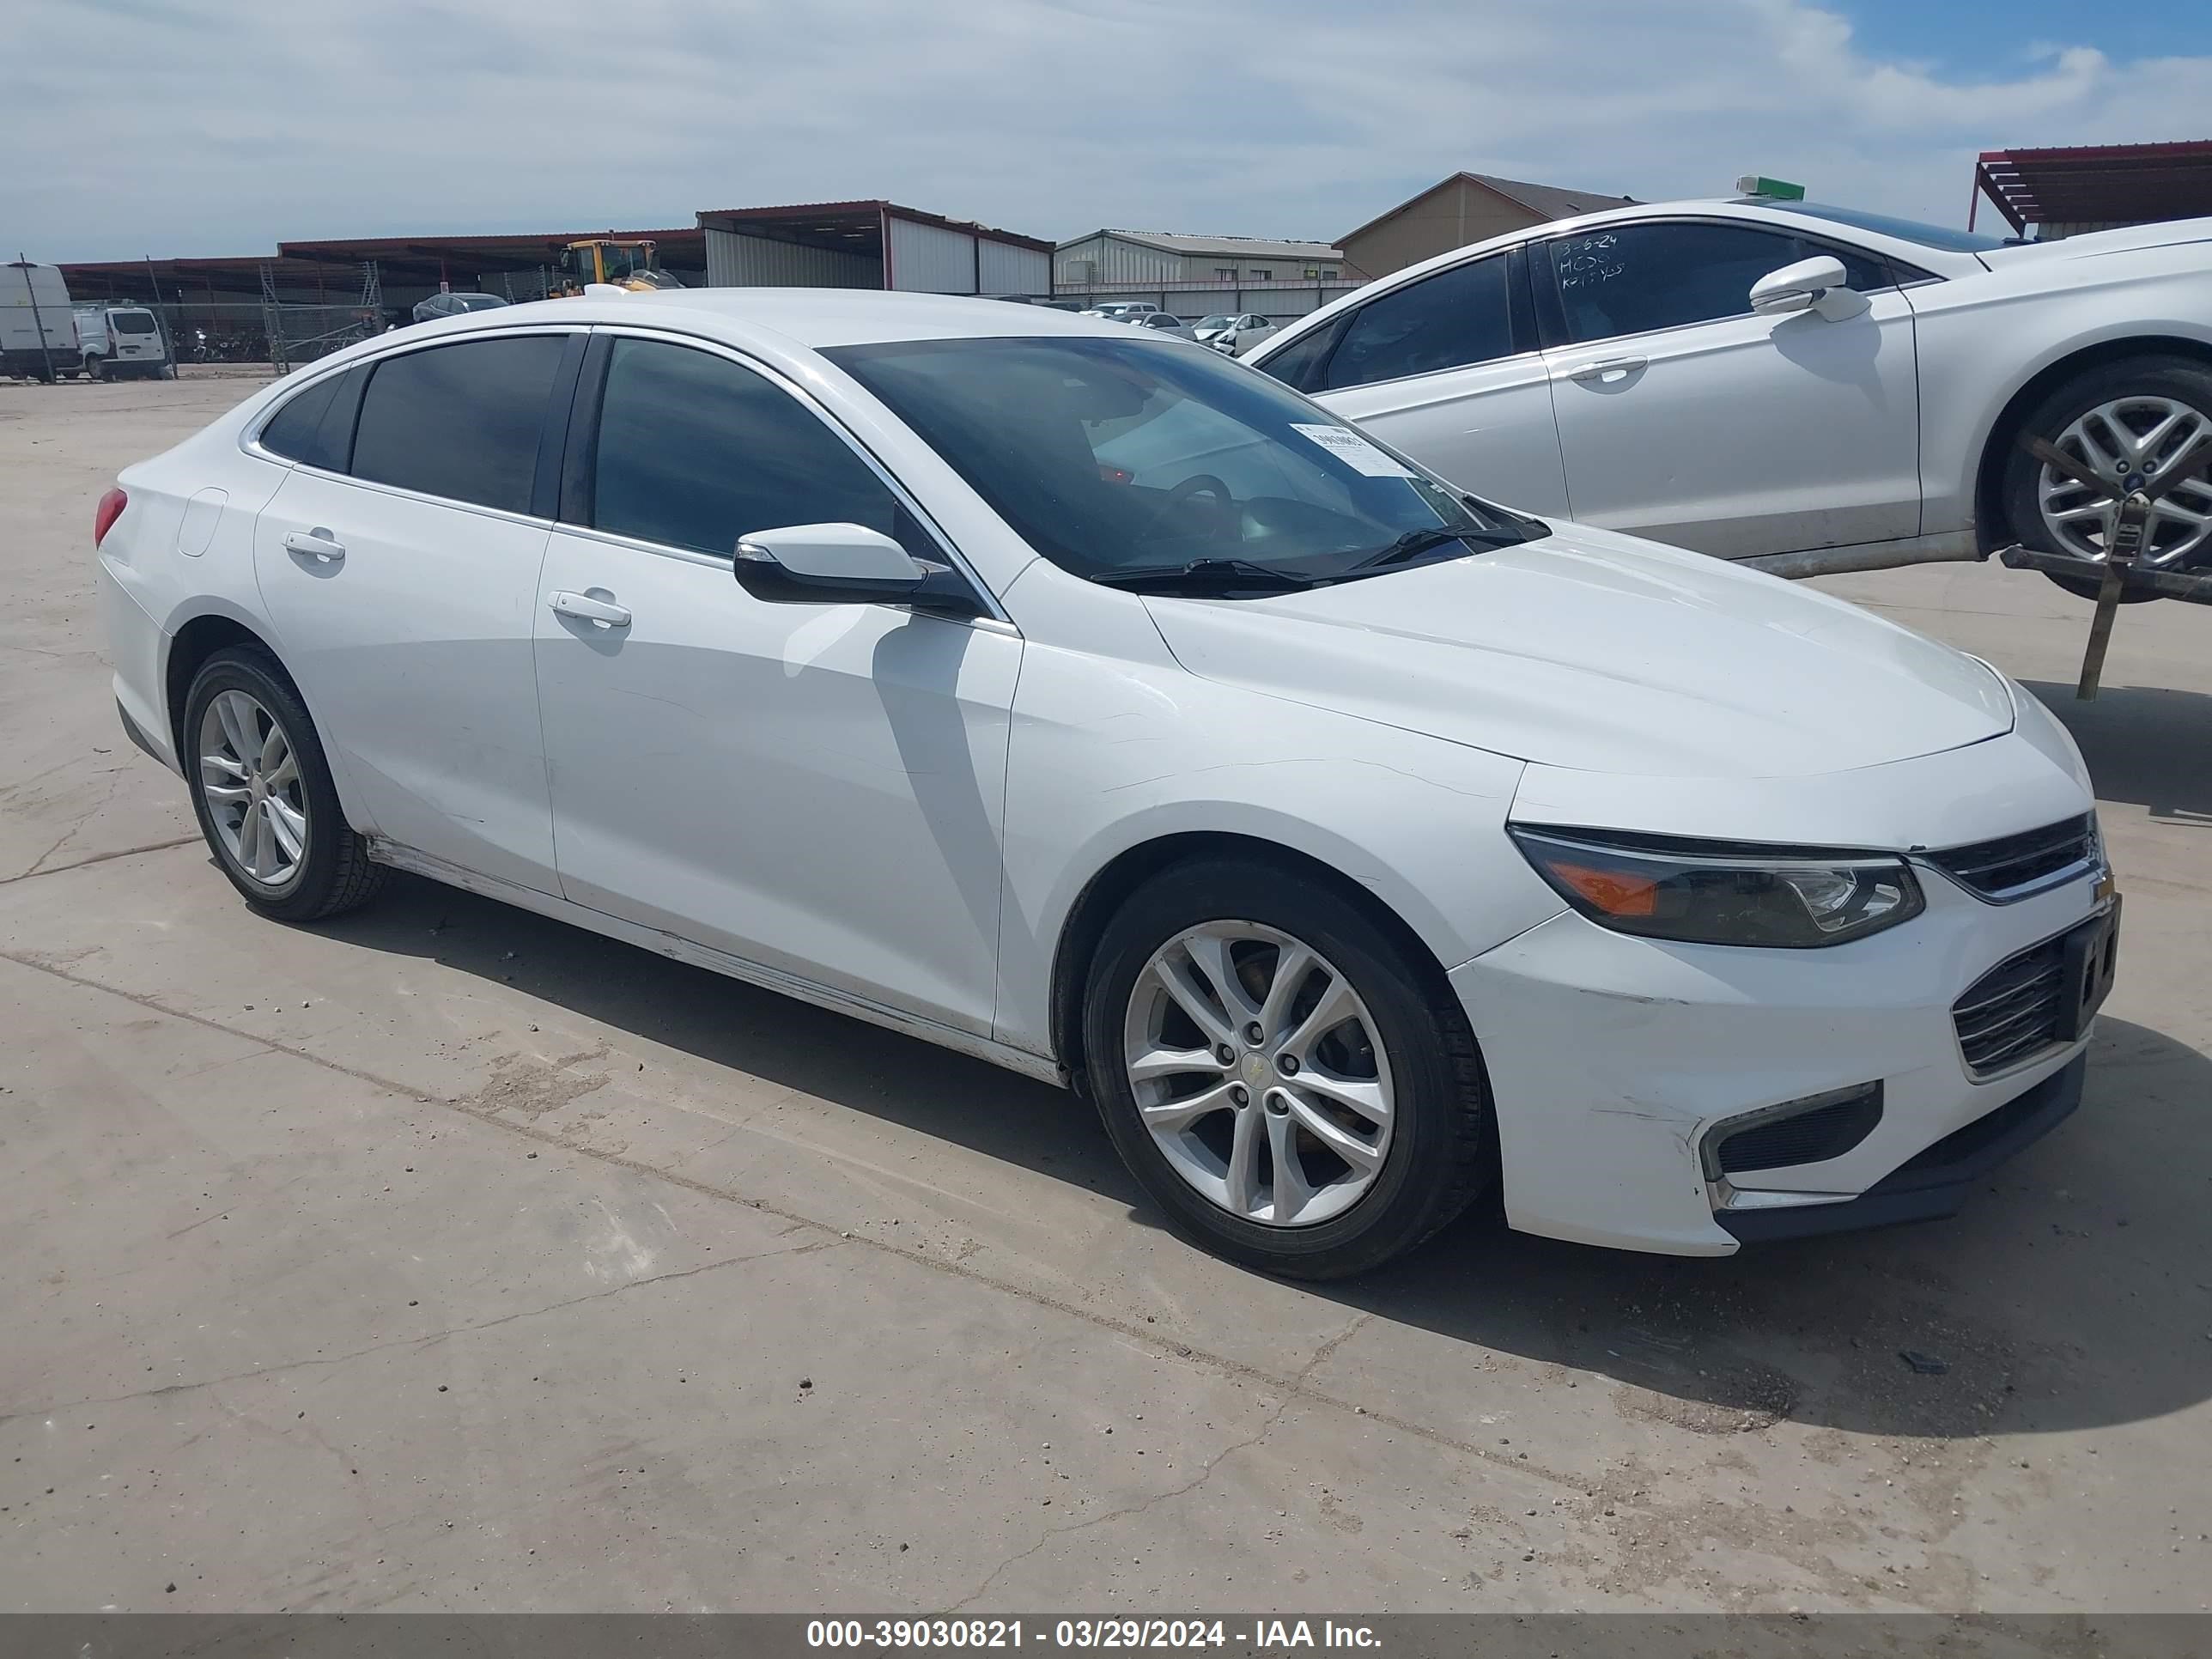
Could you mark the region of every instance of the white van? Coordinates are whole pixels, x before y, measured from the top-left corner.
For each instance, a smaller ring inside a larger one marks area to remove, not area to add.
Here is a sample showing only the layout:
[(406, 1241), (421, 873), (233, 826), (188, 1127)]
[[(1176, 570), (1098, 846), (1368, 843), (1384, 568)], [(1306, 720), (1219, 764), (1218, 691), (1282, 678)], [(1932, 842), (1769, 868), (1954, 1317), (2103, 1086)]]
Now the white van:
[(19, 260), (0, 265), (0, 370), (15, 378), (34, 378), (51, 383), (58, 374), (76, 373), (82, 363), (69, 293), (58, 268)]
[(85, 374), (90, 379), (173, 378), (173, 371), (161, 329), (153, 313), (143, 306), (81, 304), (75, 310), (75, 327)]

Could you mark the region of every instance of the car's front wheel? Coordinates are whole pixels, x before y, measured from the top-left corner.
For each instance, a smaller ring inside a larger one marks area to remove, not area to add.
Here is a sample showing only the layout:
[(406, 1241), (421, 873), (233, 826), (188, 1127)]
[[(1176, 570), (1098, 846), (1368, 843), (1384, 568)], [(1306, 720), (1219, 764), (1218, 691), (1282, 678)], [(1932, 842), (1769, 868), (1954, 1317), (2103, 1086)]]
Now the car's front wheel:
[(331, 915), (367, 902), (382, 884), (386, 869), (368, 860), (367, 842), (346, 823), (318, 733), (295, 690), (266, 653), (243, 646), (217, 652), (199, 668), (188, 693), (180, 729), (181, 753), (198, 822), (219, 866), (252, 909), (274, 919), (303, 922)]
[[(2095, 367), (2069, 380), (2030, 412), (2021, 428), (2022, 438), (2043, 438), (2123, 492), (2148, 486), (2158, 490), (2137, 562), (2148, 568), (2170, 570), (2212, 566), (2212, 457), (2194, 447), (2212, 428), (2212, 371), (2186, 359), (2145, 356)], [(2057, 586), (2085, 598), (2095, 599), (2118, 509), (2112, 497), (2056, 470), (2015, 443), (2003, 474), (2006, 516), (2015, 537), (2030, 546), (2084, 560), (2083, 574), (2046, 573)]]
[(1231, 1260), (1287, 1276), (1329, 1279), (1365, 1271), (1412, 1248), (1456, 1216), (1483, 1189), (1495, 1164), (1486, 1085), (1473, 1034), (1437, 969), (1334, 887), (1297, 871), (1240, 860), (1207, 861), (1172, 867), (1134, 891), (1104, 931), (1090, 976), (1085, 1014), (1085, 1066), (1108, 1129), (1127, 1164), (1180, 1233)]

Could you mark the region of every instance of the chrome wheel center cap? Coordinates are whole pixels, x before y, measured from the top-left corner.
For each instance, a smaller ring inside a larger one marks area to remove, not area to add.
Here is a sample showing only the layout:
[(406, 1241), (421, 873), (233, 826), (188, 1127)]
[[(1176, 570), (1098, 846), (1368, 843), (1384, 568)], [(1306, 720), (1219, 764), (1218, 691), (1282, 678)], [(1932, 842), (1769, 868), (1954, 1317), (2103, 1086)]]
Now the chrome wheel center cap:
[(1243, 1080), (1249, 1089), (1256, 1092), (1271, 1086), (1274, 1079), (1274, 1068), (1263, 1054), (1253, 1051), (1243, 1057), (1240, 1068)]

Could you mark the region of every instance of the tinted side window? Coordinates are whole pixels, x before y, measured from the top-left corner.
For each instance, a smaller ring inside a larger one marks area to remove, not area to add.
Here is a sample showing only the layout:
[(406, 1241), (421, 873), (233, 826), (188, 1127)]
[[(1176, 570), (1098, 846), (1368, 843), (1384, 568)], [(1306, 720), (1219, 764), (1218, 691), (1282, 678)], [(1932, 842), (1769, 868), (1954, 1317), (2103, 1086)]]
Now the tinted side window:
[(1341, 319), (1336, 323), (1320, 326), (1305, 334), (1256, 367), (1262, 372), (1299, 391), (1318, 390), (1321, 383), (1316, 371), (1328, 355), (1342, 327)]
[(729, 556), (741, 535), (799, 524), (851, 521), (878, 531), (926, 557), (943, 557), (908, 525), (893, 491), (818, 416), (772, 383), (728, 360), (676, 345), (618, 337), (611, 343), (592, 471), (592, 523), (599, 528), (651, 542)]
[(1558, 285), (1568, 337), (1581, 342), (1750, 314), (1749, 289), (1761, 276), (1802, 259), (1832, 252), (1844, 261), (1848, 285), (1866, 293), (1893, 285), (1894, 279), (1882, 262), (1858, 253), (1751, 227), (1700, 223), (1651, 223), (1621, 227), (1557, 239), (1546, 245)]
[(541, 428), (566, 341), (556, 335), (466, 341), (390, 358), (377, 364), (366, 388), (349, 470), (357, 477), (515, 513), (529, 511)]
[(285, 459), (331, 471), (345, 471), (348, 433), (340, 429), (346, 422), (339, 417), (351, 414), (351, 399), (338, 397), (348, 374), (332, 374), (301, 391), (281, 406), (261, 429), (258, 441), (264, 448)]
[(1499, 255), (1447, 270), (1369, 302), (1352, 316), (1327, 370), (1326, 386), (1336, 389), (1492, 361), (1513, 353), (1507, 259)]

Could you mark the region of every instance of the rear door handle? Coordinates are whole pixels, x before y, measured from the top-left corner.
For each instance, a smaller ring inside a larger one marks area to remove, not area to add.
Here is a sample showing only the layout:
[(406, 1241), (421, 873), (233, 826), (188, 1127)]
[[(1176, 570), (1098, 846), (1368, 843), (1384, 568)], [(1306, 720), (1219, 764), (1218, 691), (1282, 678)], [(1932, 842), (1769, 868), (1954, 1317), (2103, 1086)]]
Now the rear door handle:
[(1633, 373), (1647, 367), (1648, 358), (1633, 356), (1615, 357), (1586, 362), (1574, 366), (1565, 371), (1565, 378), (1579, 382), (1602, 380), (1611, 375)]
[(344, 560), (345, 547), (335, 539), (328, 529), (318, 526), (307, 532), (289, 532), (283, 537), (283, 546), (290, 553), (313, 557), (325, 563), (334, 563)]
[(612, 628), (628, 627), (632, 620), (632, 611), (621, 605), (582, 593), (568, 591), (556, 591), (550, 596), (549, 605), (557, 614)]

